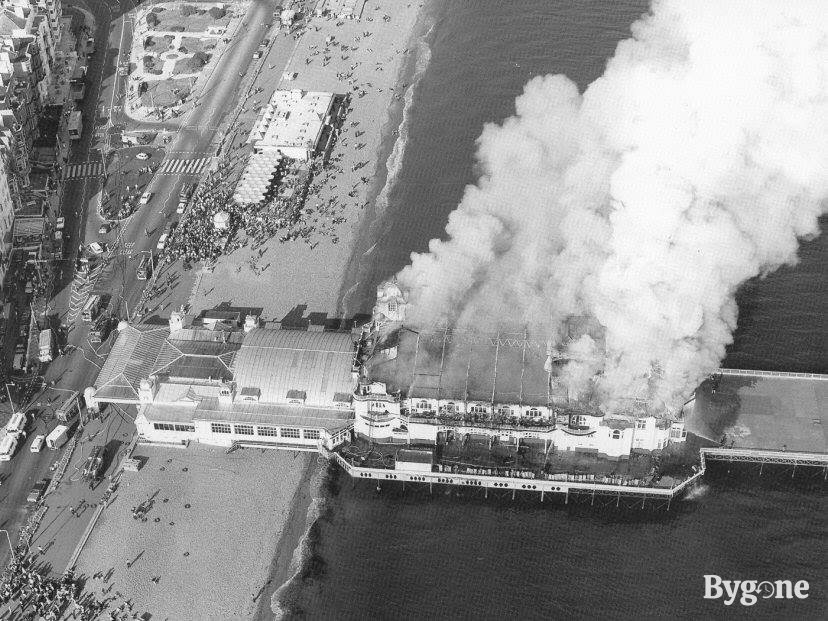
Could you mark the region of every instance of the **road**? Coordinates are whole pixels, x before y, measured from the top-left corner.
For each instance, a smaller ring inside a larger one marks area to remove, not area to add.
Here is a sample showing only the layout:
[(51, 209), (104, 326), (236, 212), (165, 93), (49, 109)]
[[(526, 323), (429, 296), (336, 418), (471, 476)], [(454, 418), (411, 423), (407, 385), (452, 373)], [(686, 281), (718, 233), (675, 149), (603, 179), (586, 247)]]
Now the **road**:
[[(67, 354), (56, 358), (48, 367), (44, 380), (56, 383), (35, 398), (29, 409), (40, 413), (30, 429), (29, 439), (9, 463), (0, 466), (0, 499), (0, 528), (10, 530), (14, 542), (27, 514), (26, 496), (36, 481), (49, 475), (49, 467), (58, 457), (56, 452), (29, 453), (29, 446), (35, 427), (43, 431), (55, 427), (55, 420), (47, 421), (50, 405), (71, 390), (81, 391), (92, 384), (104, 359), (106, 345), (100, 350), (88, 342), (89, 327), (72, 314), (90, 290), (111, 294), (114, 304), (124, 315), (135, 308), (147, 283), (136, 278), (137, 256), (154, 248), (167, 222), (174, 217), (182, 182), (196, 180), (192, 175), (156, 174), (141, 188), (152, 192), (152, 202), (118, 225), (104, 239), (116, 250), (85, 280), (73, 270), (79, 244), (99, 240), (98, 229), (103, 221), (97, 214), (98, 197), (104, 183), (119, 184), (113, 170), (106, 179), (96, 176), (68, 178), (64, 181), (62, 207), (70, 237), (62, 269), (56, 273), (55, 294), (49, 305), (59, 322), (68, 326)], [(122, 171), (130, 172), (149, 164), (159, 165), (165, 160), (203, 157), (214, 154), (218, 129), (224, 116), (233, 109), (240, 92), (239, 84), (250, 66), (253, 53), (268, 32), (260, 25), (270, 21), (277, 1), (256, 0), (251, 4), (241, 27), (213, 70), (199, 100), (199, 105), (179, 122), (143, 123), (128, 120), (118, 108), (123, 104), (127, 79), (116, 75), (122, 49), (126, 56), (131, 42), (131, 0), (109, 3), (99, 0), (73, 0), (64, 6), (82, 6), (96, 18), (96, 54), (89, 60), (87, 96), (81, 107), (85, 121), (82, 138), (74, 144), (68, 165), (101, 162), (112, 134), (121, 129), (153, 130), (168, 129), (176, 136), (163, 150), (124, 148), (116, 149)], [(94, 443), (114, 443), (133, 431), (128, 414), (111, 408), (105, 412)], [(62, 545), (49, 560), (55, 571), (61, 572), (71, 550)], [(76, 493), (88, 503), (98, 502), (105, 485), (92, 492), (76, 487)], [(72, 520), (73, 529), (65, 538), (71, 540), (89, 519)], [(153, 153), (149, 163), (134, 157), (140, 150)], [(65, 497), (71, 487), (60, 491), (63, 509), (73, 502)], [(6, 565), (9, 550), (0, 546), (0, 564)], [(83, 447), (72, 461), (78, 464), (83, 458)], [(288, 54), (283, 58), (269, 59), (283, 67)], [(110, 118), (98, 114), (103, 105)], [(107, 417), (120, 419), (115, 425)]]

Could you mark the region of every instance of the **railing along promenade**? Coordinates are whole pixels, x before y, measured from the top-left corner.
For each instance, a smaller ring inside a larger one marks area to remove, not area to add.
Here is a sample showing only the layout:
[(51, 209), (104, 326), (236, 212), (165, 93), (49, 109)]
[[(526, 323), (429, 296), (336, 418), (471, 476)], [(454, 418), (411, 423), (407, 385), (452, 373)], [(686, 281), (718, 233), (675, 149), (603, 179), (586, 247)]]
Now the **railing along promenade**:
[(802, 379), (817, 380), (828, 380), (828, 374), (806, 373), (775, 371), (719, 368), (717, 373), (726, 376), (739, 376), (754, 377), (777, 378)]

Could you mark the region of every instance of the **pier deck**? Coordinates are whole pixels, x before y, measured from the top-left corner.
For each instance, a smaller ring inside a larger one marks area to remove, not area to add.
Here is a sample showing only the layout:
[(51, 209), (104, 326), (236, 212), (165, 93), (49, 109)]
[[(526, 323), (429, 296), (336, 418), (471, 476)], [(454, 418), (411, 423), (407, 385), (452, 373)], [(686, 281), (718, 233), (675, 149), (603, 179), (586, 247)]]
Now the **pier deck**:
[(762, 372), (725, 370), (718, 381), (708, 379), (696, 392), (696, 399), (688, 416), (687, 431), (717, 443), (726, 435), (724, 447), (734, 452), (775, 453), (796, 452), (821, 455), (828, 461), (828, 436), (825, 413), (828, 408), (828, 375), (789, 374)]

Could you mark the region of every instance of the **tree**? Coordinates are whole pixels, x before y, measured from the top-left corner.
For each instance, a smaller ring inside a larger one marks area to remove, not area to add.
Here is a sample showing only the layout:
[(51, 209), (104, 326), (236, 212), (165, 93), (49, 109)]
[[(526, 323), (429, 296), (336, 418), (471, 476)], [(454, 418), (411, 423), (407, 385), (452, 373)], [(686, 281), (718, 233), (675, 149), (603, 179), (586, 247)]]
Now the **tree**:
[(228, 11), (224, 8), (217, 7), (213, 7), (207, 12), (216, 20), (221, 19), (225, 17)]
[(151, 12), (146, 15), (146, 21), (149, 27), (153, 28), (157, 27), (160, 22), (159, 18), (157, 17), (155, 13)]
[(190, 5), (186, 4), (181, 6), (180, 12), (183, 17), (187, 17), (194, 14), (198, 12), (195, 6)]

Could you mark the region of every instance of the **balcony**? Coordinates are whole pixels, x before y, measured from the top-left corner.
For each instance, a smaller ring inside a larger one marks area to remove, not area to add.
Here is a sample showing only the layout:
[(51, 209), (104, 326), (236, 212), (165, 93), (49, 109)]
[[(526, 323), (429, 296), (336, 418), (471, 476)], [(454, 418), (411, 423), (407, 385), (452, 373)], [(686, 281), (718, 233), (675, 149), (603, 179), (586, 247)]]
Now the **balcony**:
[(476, 427), (503, 430), (524, 430), (531, 429), (541, 431), (552, 431), (555, 427), (554, 419), (546, 417), (532, 418), (495, 414), (451, 413), (443, 411), (439, 412), (433, 411), (414, 411), (410, 412), (403, 410), (400, 417), (406, 424), (410, 421), (415, 423), (454, 426)]

